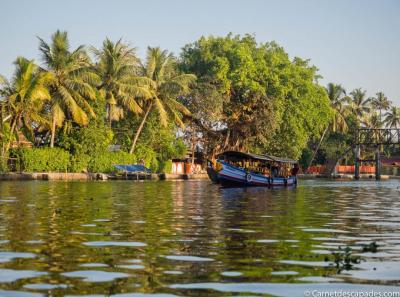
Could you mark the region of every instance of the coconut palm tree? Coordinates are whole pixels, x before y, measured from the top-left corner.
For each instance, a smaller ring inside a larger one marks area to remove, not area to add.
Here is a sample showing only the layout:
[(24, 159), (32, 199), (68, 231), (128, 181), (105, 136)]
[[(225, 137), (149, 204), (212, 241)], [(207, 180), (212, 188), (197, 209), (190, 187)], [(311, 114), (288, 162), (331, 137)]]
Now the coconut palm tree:
[(367, 128), (374, 129), (378, 129), (382, 128), (383, 124), (380, 119), (380, 117), (378, 113), (374, 112), (371, 113), (365, 116), (362, 122), (363, 125)]
[[(32, 128), (36, 125), (46, 124), (46, 119), (42, 114), (44, 103), (45, 101), (50, 100), (50, 94), (47, 85), (51, 79), (51, 76), (47, 73), (40, 71), (39, 67), (35, 64), (33, 60), (28, 60), (22, 57), (18, 57), (14, 63), (16, 67), (14, 75), (11, 82), (4, 81), (3, 87), (1, 92), (4, 99), (3, 104), (9, 115), (5, 120), (10, 120), (10, 128), (9, 132), (12, 137), (22, 127), (33, 134)], [(10, 138), (3, 150), (3, 156), (9, 149), (12, 138)]]
[(365, 115), (369, 113), (371, 109), (370, 107), (370, 103), (371, 99), (367, 99), (366, 96), (366, 91), (362, 90), (361, 88), (357, 88), (350, 93), (351, 96), (350, 107), (351, 112), (356, 116), (356, 119), (357, 127), (359, 127)]
[[(362, 123), (366, 128), (373, 129), (378, 129), (382, 128), (383, 124), (381, 120), (380, 119), (380, 114), (379, 116), (377, 112), (372, 112), (364, 117)], [(379, 132), (375, 130), (372, 133), (372, 139), (369, 141), (373, 142), (377, 142), (379, 138)], [(381, 146), (380, 146), (382, 151), (383, 151), (383, 147)]]
[(10, 114), (6, 113), (7, 112), (6, 107), (6, 95), (5, 91), (7, 87), (8, 83), (7, 79), (4, 76), (0, 75), (0, 106), (1, 110), (0, 114), (1, 120), (0, 125), (8, 120), (11, 116)]
[(56, 128), (61, 126), (67, 118), (79, 125), (84, 126), (88, 124), (88, 116), (95, 117), (95, 113), (88, 101), (96, 99), (96, 90), (93, 85), (98, 84), (98, 77), (92, 70), (90, 66), (90, 60), (85, 51), (84, 47), (80, 46), (71, 52), (67, 32), (62, 32), (58, 30), (52, 35), (50, 44), (46, 43), (43, 39), (39, 38), (40, 44), (39, 48), (44, 64), (45, 71), (51, 74), (51, 80), (49, 88), (51, 96), (51, 110), (52, 118), (50, 147), (54, 147)]
[(333, 111), (333, 118), (331, 124), (331, 128), (333, 132), (341, 131), (342, 132), (346, 132), (348, 128), (346, 120), (346, 117), (349, 111), (348, 106), (349, 98), (346, 94), (346, 90), (339, 84), (329, 83), (326, 89), (330, 100), (330, 104)]
[(119, 40), (115, 43), (107, 38), (104, 42), (101, 51), (92, 47), (92, 51), (98, 59), (94, 69), (101, 81), (98, 89), (103, 92), (107, 102), (108, 120), (110, 127), (113, 120), (118, 120), (124, 116), (124, 109), (136, 113), (143, 112), (137, 101), (138, 98), (148, 98), (152, 96), (145, 84), (138, 84), (142, 82), (143, 78), (138, 77), (139, 67), (139, 60), (135, 54), (135, 49), (130, 47)]
[(385, 96), (383, 92), (378, 92), (377, 94), (376, 92), (376, 97), (371, 98), (371, 104), (375, 109), (379, 110), (380, 121), (382, 122), (382, 110), (387, 111), (390, 107), (392, 102)]
[(400, 108), (395, 106), (392, 106), (389, 111), (385, 114), (385, 121), (384, 121), (387, 127), (399, 129), (397, 128), (400, 128)]
[(189, 85), (197, 78), (191, 74), (182, 74), (177, 71), (175, 58), (165, 50), (162, 50), (158, 47), (148, 47), (147, 53), (146, 62), (142, 67), (142, 75), (150, 80), (150, 84), (146, 83), (152, 96), (144, 102), (144, 112), (142, 119), (133, 139), (130, 153), (133, 153), (138, 139), (148, 116), (151, 110), (155, 108), (158, 113), (160, 122), (163, 126), (167, 125), (168, 121), (172, 118), (175, 123), (184, 128), (182, 119), (182, 115), (190, 115), (190, 111), (183, 105), (177, 101), (177, 97), (189, 93)]
[(326, 88), (326, 92), (327, 92), (333, 114), (332, 120), (329, 125), (325, 128), (315, 149), (309, 163), (308, 168), (310, 167), (325, 137), (325, 136), (329, 129), (334, 132), (340, 131), (342, 132), (346, 132), (348, 128), (346, 120), (346, 116), (348, 113), (348, 106), (349, 98), (346, 94), (346, 90), (339, 84), (329, 83)]

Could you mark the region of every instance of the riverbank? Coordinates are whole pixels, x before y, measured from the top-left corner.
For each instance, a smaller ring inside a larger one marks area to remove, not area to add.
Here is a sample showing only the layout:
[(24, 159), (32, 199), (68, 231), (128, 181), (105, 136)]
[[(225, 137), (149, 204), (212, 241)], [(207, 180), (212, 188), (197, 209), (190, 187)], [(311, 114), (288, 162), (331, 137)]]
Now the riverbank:
[(208, 179), (207, 174), (167, 174), (163, 173), (157, 174), (132, 174), (116, 175), (112, 175), (101, 173), (65, 173), (48, 172), (44, 173), (0, 173), (0, 180), (16, 181), (31, 180), (58, 180), (73, 181), (106, 180), (201, 180)]
[[(299, 174), (298, 177), (300, 179), (339, 179), (350, 180), (354, 180), (354, 175), (352, 174), (339, 174), (331, 176), (330, 176), (323, 174)], [(359, 179), (366, 180), (373, 180), (375, 179), (375, 175), (373, 174), (361, 174)], [(400, 179), (400, 176), (390, 175), (381, 175), (381, 180), (396, 179)]]
[[(0, 173), (0, 180), (16, 181), (31, 180), (45, 180), (49, 181), (54, 180), (77, 181), (110, 180), (151, 180), (155, 181), (160, 180), (208, 180), (208, 174), (168, 174), (164, 173), (154, 174), (135, 174), (115, 175), (100, 173), (65, 173), (48, 172), (44, 173)], [(298, 179), (334, 179), (353, 180), (354, 176), (350, 174), (341, 174), (331, 177), (321, 174), (299, 174)], [(374, 180), (376, 177), (372, 174), (362, 174), (359, 179), (366, 180)], [(400, 176), (388, 175), (382, 175), (380, 180), (396, 179), (400, 179)]]

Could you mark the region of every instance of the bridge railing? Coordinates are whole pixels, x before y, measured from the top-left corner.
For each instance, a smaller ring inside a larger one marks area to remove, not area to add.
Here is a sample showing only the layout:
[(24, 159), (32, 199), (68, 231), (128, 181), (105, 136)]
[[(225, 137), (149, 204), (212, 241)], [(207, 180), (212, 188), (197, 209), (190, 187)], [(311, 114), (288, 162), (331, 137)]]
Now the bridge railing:
[(355, 144), (358, 145), (383, 145), (400, 144), (400, 129), (379, 129), (361, 128), (356, 131)]

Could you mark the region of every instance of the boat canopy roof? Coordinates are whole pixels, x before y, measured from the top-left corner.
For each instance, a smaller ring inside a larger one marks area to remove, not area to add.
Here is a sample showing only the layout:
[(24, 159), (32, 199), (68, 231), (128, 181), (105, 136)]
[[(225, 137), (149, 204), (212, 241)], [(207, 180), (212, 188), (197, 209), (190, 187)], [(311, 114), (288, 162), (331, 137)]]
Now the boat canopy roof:
[(298, 161), (291, 159), (279, 157), (269, 155), (268, 157), (272, 158), (273, 160), (277, 162), (284, 163), (297, 164), (298, 162)]
[(284, 163), (296, 164), (299, 163), (295, 160), (284, 158), (268, 155), (261, 155), (236, 151), (226, 151), (219, 155), (224, 156), (228, 158), (234, 158), (247, 159), (251, 159), (263, 161), (275, 162)]

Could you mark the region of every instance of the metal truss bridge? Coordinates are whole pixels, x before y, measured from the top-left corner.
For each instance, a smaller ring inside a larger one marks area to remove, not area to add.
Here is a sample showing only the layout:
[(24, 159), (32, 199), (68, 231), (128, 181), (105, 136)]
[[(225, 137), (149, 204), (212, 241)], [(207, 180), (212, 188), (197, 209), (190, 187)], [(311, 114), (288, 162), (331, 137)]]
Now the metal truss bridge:
[(400, 144), (400, 129), (374, 129), (362, 128), (357, 130), (356, 135), (355, 144), (358, 145), (389, 145)]
[[(356, 131), (356, 134), (354, 144), (355, 173), (355, 179), (360, 179), (360, 164), (364, 161), (375, 161), (376, 165), (375, 166), (375, 178), (380, 181), (381, 175), (380, 146), (385, 145), (400, 145), (400, 129), (396, 129), (392, 128), (388, 129), (377, 129), (361, 128)], [(371, 147), (372, 146), (376, 148), (375, 155), (375, 160), (364, 160), (360, 159), (361, 148), (362, 146), (367, 147), (367, 146)]]

